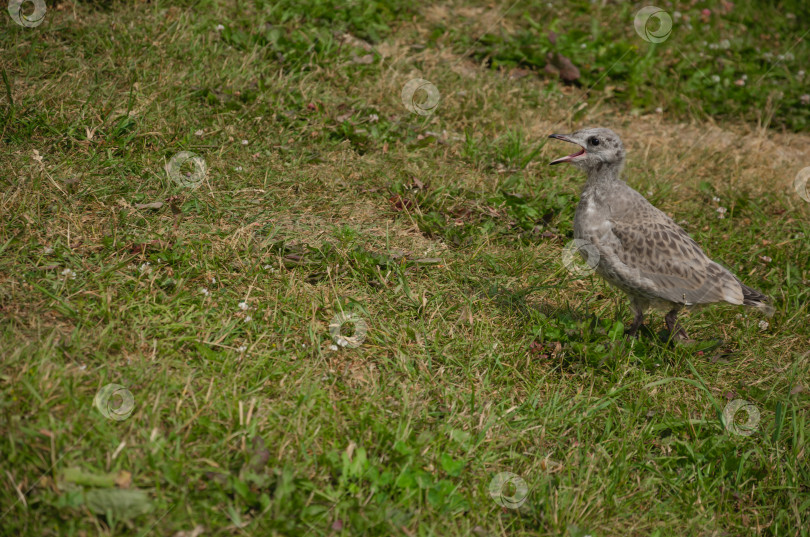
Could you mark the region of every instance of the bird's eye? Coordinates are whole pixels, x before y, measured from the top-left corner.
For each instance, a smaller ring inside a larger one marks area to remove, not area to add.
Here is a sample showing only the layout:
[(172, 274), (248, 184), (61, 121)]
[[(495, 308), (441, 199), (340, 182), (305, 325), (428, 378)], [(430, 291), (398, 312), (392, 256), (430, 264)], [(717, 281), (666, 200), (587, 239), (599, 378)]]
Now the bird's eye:
[(600, 140), (598, 138), (594, 137), (593, 137), (589, 139), (589, 144), (593, 146), (597, 146), (600, 144)]

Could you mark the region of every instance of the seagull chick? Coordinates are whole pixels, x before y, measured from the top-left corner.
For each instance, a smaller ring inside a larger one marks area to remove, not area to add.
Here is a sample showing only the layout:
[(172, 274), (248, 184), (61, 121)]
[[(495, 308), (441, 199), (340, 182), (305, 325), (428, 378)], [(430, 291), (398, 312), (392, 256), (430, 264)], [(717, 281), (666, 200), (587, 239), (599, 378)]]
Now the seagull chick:
[(727, 269), (710, 259), (692, 238), (670, 218), (619, 178), (626, 154), (619, 136), (608, 128), (587, 128), (567, 135), (553, 134), (549, 137), (580, 145), (580, 151), (555, 160), (549, 164), (569, 162), (588, 174), (574, 218), (574, 236), (583, 242), (590, 264), (597, 258), (596, 272), (608, 282), (628, 294), (635, 317), (626, 334), (634, 337), (643, 322), (644, 312), (650, 307), (666, 311), (665, 320), (672, 338), (687, 342), (689, 337), (677, 321), (679, 310), (721, 302), (756, 307), (770, 317), (774, 311), (770, 297), (745, 285)]

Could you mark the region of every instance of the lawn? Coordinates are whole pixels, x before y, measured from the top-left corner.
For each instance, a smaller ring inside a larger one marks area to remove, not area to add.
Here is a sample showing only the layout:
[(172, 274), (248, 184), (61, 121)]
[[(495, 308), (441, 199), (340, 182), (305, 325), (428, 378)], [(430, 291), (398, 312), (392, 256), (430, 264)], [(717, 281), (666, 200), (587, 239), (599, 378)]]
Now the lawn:
[[(2, 12), (0, 59), (0, 535), (77, 536), (343, 535), (460, 536), (810, 536), (810, 307), (810, 208), (803, 169), (810, 166), (809, 6), (803, 2), (661, 2), (659, 14), (639, 24), (640, 4), (604, 1), (410, 3), (361, 0), (40, 1)], [(565, 255), (573, 238), (572, 217), (584, 179), (573, 167), (547, 165), (569, 148), (546, 137), (588, 126), (608, 126), (621, 135), (628, 153), (624, 179), (682, 226), (710, 256), (774, 299), (775, 316), (730, 306), (706, 309), (682, 317), (695, 345), (667, 343), (660, 314), (637, 341), (622, 335), (633, 316), (625, 297)]]

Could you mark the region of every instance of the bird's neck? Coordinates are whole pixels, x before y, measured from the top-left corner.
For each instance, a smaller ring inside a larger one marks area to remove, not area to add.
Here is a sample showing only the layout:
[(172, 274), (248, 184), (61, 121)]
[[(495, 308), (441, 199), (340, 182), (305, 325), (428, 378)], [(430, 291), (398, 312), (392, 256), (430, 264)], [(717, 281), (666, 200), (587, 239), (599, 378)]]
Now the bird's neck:
[(602, 163), (602, 165), (588, 170), (588, 177), (585, 185), (585, 189), (596, 187), (603, 186), (620, 181), (620, 177), (622, 169), (622, 163), (618, 163), (612, 164)]

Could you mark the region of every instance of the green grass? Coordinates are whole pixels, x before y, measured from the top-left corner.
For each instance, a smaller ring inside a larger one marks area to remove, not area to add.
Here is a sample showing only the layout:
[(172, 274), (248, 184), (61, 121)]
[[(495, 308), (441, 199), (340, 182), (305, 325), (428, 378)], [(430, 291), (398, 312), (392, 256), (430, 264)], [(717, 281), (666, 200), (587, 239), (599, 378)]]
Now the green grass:
[[(707, 30), (676, 27), (670, 40), (653, 48), (634, 35), (631, 6), (613, 10), (594, 4), (443, 5), (311, 2), (86, 3), (51, 5), (43, 25), (25, 29), (4, 18), (0, 182), (0, 344), (4, 361), (0, 381), (0, 535), (187, 535), (198, 526), (208, 535), (733, 535), (810, 536), (810, 466), (808, 462), (810, 207), (791, 190), (794, 173), (808, 164), (807, 108), (792, 104), (806, 90), (784, 66), (761, 63), (761, 53), (782, 54), (803, 32), (801, 5), (738, 6), (725, 18), (713, 17)], [(630, 345), (621, 334), (631, 315), (623, 297), (594, 277), (574, 277), (561, 262), (582, 180), (573, 170), (545, 166), (562, 149), (545, 145), (547, 133), (600, 124), (617, 129), (628, 147), (627, 181), (673, 217), (713, 256), (751, 285), (775, 297), (778, 312), (764, 329), (755, 313), (730, 307), (703, 310), (683, 320), (693, 338), (723, 343), (700, 352), (660, 341), (661, 317), (650, 316), (650, 333)], [(735, 55), (752, 83), (726, 95), (695, 82), (677, 48), (701, 70), (719, 60), (700, 56), (694, 33), (709, 41), (729, 38), (733, 47), (710, 53)], [(582, 87), (568, 88), (542, 73), (546, 24), (560, 33), (558, 44), (582, 69)], [(163, 169), (171, 157), (184, 149), (203, 156), (209, 173), (198, 189), (181, 187)], [(405, 82), (419, 76), (435, 84), (442, 97), (434, 115), (408, 112), (399, 95)], [(502, 508), (488, 493), (491, 480), (504, 471), (523, 478), (529, 492), (519, 509)], [(721, 416), (728, 402), (749, 400), (762, 416), (752, 436), (736, 435)], [(369, 327), (359, 347), (337, 346), (328, 325), (341, 312), (357, 314)], [(108, 383), (132, 393), (132, 413), (117, 420), (103, 416), (93, 401)], [(783, 89), (759, 131), (752, 122), (774, 86)], [(803, 42), (792, 50), (798, 66), (808, 56)], [(538, 69), (517, 78), (501, 67)], [(703, 3), (679, 11), (697, 17)]]

